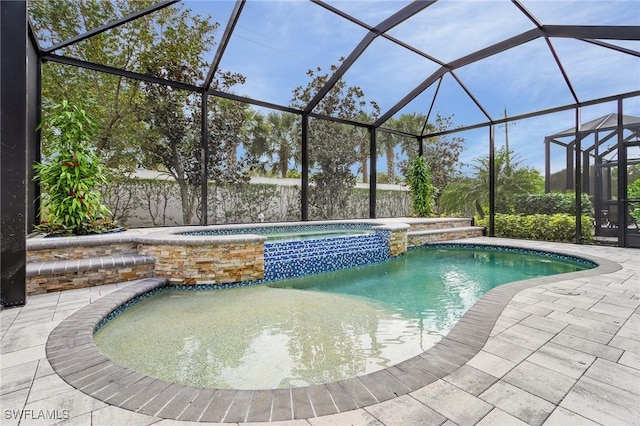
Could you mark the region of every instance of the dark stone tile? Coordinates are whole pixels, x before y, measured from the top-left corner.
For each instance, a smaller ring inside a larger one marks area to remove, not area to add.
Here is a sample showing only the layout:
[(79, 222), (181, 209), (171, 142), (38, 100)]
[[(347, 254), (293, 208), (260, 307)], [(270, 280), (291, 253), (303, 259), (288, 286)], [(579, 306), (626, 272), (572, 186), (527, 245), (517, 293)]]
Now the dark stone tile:
[(182, 390), (183, 386), (175, 384), (172, 384), (161, 391), (152, 399), (143, 405), (133, 409), (136, 411), (143, 414), (151, 415), (155, 415), (170, 401)]
[(293, 415), (291, 403), (291, 393), (290, 389), (275, 389), (273, 392), (273, 396), (271, 421), (284, 421), (293, 419)]
[(144, 376), (142, 379), (136, 382), (129, 386), (123, 386), (121, 390), (104, 401), (105, 402), (112, 405), (120, 405), (137, 394), (142, 391), (152, 383), (157, 380), (150, 377)]
[(141, 380), (148, 376), (146, 376), (136, 372), (132, 372), (131, 374), (128, 374), (108, 385), (102, 388), (91, 394), (91, 396), (102, 401), (105, 401), (112, 396), (122, 391), (128, 387)]
[(478, 350), (482, 348), (486, 342), (489, 335), (489, 333), (487, 333), (479, 336), (478, 332), (473, 330), (469, 328), (461, 327), (456, 327), (447, 334), (447, 338), (469, 346)]
[(339, 412), (326, 385), (318, 385), (316, 386), (311, 386), (306, 389), (314, 411), (316, 416), (321, 416), (335, 414)]
[(191, 403), (179, 416), (176, 420), (183, 421), (190, 421), (197, 422), (200, 418), (204, 412), (204, 411), (212, 401), (216, 392), (216, 389), (204, 388), (200, 388), (200, 391), (197, 396)]
[(82, 389), (87, 386), (97, 381), (106, 376), (107, 377), (115, 372), (121, 372), (123, 367), (110, 361), (108, 361), (106, 367), (100, 370), (97, 370), (92, 374), (87, 375), (82, 378), (74, 379), (69, 377), (65, 378), (71, 385), (78, 389)]
[(328, 390), (331, 395), (334, 402), (339, 411), (341, 412), (350, 411), (359, 407), (350, 395), (341, 384), (340, 382), (335, 382), (326, 384)]
[(434, 347), (427, 352), (420, 355), (409, 360), (410, 362), (431, 375), (437, 378), (441, 378), (454, 371), (460, 366), (454, 364), (439, 355), (439, 353), (435, 351)]
[(247, 422), (266, 422), (270, 420), (273, 397), (273, 390), (257, 390), (253, 392), (247, 416)]
[(70, 365), (66, 368), (60, 369), (55, 367), (54, 369), (61, 377), (70, 382), (86, 376), (94, 372), (104, 368), (108, 365), (113, 364), (111, 360), (103, 355), (100, 354), (94, 357), (79, 361), (74, 365)]
[(363, 407), (374, 404), (378, 402), (375, 398), (369, 391), (363, 383), (357, 378), (346, 379), (340, 382), (344, 388), (349, 394), (354, 401), (359, 407)]
[(134, 395), (120, 404), (120, 407), (134, 411), (135, 411), (142, 407), (158, 396), (164, 389), (170, 387), (171, 383), (161, 380), (155, 380), (147, 385)]
[(468, 357), (469, 359), (479, 352), (479, 349), (473, 347), (457, 341), (445, 337), (438, 342), (435, 346), (441, 348), (445, 348), (450, 351), (454, 352), (461, 357)]
[(370, 374), (358, 377), (359, 379), (369, 391), (376, 399), (379, 403), (393, 398), (397, 396), (376, 379), (375, 377)]
[(292, 388), (291, 391), (292, 402), (293, 418), (296, 419), (304, 419), (314, 417), (314, 413), (312, 405), (308, 395), (305, 388)]
[(90, 395), (104, 388), (130, 374), (134, 371), (121, 367), (115, 370), (108, 374), (102, 374), (95, 381), (80, 388), (81, 391)]
[(381, 370), (370, 374), (373, 377), (388, 389), (392, 393), (396, 396), (399, 396), (407, 393), (412, 390), (407, 386), (401, 382), (386, 370)]
[(387, 372), (411, 391), (416, 390), (438, 379), (437, 378), (409, 360), (386, 369)]
[(224, 418), (224, 422), (236, 422), (238, 423), (245, 422), (251, 400), (252, 395), (252, 391), (244, 390), (238, 390), (236, 395), (229, 407), (229, 410)]
[(222, 390), (217, 390), (211, 402), (204, 411), (199, 421), (204, 422), (222, 422), (225, 414), (236, 396), (237, 391), (233, 390), (228, 390), (220, 389)]
[(191, 386), (182, 386), (182, 390), (166, 405), (157, 414), (158, 417), (175, 419), (184, 412), (197, 397), (200, 391), (200, 388)]

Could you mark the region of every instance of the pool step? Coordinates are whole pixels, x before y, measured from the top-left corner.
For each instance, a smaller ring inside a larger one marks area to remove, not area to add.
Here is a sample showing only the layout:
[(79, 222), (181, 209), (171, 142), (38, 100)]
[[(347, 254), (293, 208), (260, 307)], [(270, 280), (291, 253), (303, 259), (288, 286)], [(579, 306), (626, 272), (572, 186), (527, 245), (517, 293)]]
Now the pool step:
[(348, 237), (324, 238), (316, 240), (277, 242), (265, 244), (265, 280), (272, 281), (331, 271), (383, 261), (389, 259), (389, 251), (388, 246), (381, 234), (371, 234)]
[(136, 254), (121, 255), (94, 257), (81, 259), (34, 262), (28, 262), (26, 266), (27, 286), (27, 294), (34, 294), (94, 286), (151, 277), (153, 276), (155, 258)]

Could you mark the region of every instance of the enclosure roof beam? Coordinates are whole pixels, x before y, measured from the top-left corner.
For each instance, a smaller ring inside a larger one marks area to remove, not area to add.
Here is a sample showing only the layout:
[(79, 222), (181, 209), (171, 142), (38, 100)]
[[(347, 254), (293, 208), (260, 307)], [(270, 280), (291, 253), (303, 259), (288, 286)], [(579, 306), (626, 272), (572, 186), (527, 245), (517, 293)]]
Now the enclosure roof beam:
[(640, 40), (640, 26), (600, 26), (578, 25), (543, 25), (542, 28), (545, 34), (550, 37), (584, 39), (599, 39), (628, 40)]
[(441, 77), (448, 71), (457, 69), (520, 45), (538, 38), (543, 35), (541, 29), (535, 28), (477, 51), (453, 61), (443, 66), (432, 74), (377, 120), (373, 125), (378, 126), (386, 121), (390, 118)]
[(437, 132), (425, 136), (430, 137), (434, 137), (446, 135), (488, 126), (492, 124), (496, 125), (503, 124), (506, 122), (526, 119), (540, 116), (574, 109), (577, 107), (583, 107), (616, 101), (622, 99), (636, 97), (640, 96), (640, 90), (600, 98), (584, 101), (577, 105), (575, 104), (568, 104), (552, 108), (540, 110), (506, 118), (497, 119), (492, 122), (488, 122)]
[[(47, 53), (42, 54), (43, 61), (48, 61), (77, 67), (124, 77), (149, 83), (157, 84), (197, 93), (202, 93), (202, 87), (187, 83), (174, 81), (136, 72), (124, 70), (117, 68), (73, 58)], [(256, 100), (249, 98), (215, 90), (209, 90), (205, 93), (215, 96), (236, 101), (296, 114), (302, 114), (301, 110), (293, 108)]]
[[(372, 42), (380, 35), (385, 33), (397, 25), (406, 20), (433, 4), (436, 0), (428, 1), (416, 1), (412, 2), (370, 30), (356, 47), (342, 63), (325, 84), (311, 100), (306, 107), (304, 111), (308, 115), (344, 75)], [(312, 0), (318, 4), (323, 3), (318, 0)]]
[(580, 39), (582, 41), (610, 49), (623, 53), (638, 57), (640, 57), (640, 52), (630, 49), (615, 45), (598, 40), (590, 39)]
[[(357, 25), (370, 31), (374, 31), (374, 27), (354, 17), (335, 7), (323, 2), (320, 0), (311, 0), (316, 4)], [(380, 35), (382, 37), (400, 46), (442, 66), (446, 63), (420, 50), (415, 47), (404, 42), (386, 33)]]
[(389, 119), (405, 106), (419, 95), (425, 90), (448, 72), (448, 68), (443, 66), (437, 70), (404, 97), (384, 114), (377, 119), (374, 123), (374, 127), (378, 127)]
[(211, 84), (215, 74), (218, 69), (223, 56), (241, 13), (245, 3), (245, 0), (237, 0), (235, 3), (234, 8), (229, 18), (229, 20), (219, 44), (206, 78), (204, 84), (204, 89), (209, 90)]
[(490, 122), (494, 121), (490, 115), (472, 93), (460, 79), (455, 73), (454, 71), (449, 72), (452, 76), (466, 93), (469, 97), (476, 105)]
[(52, 46), (44, 50), (47, 54), (76, 43), (114, 28), (169, 6), (176, 3), (181, 0), (165, 0), (152, 5), (146, 8), (99, 27), (88, 31), (82, 34), (77, 35), (69, 39)]

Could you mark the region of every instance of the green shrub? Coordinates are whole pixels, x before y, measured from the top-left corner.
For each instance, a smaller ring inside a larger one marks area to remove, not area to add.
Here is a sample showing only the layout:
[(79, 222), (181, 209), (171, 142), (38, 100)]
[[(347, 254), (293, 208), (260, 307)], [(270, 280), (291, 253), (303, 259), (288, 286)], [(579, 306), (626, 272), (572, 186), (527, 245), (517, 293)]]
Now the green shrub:
[[(640, 179), (636, 179), (635, 181), (628, 185), (628, 199), (640, 199)], [(629, 213), (633, 218), (636, 222), (640, 222), (640, 202), (629, 202)]]
[[(495, 214), (495, 233), (496, 237), (512, 238), (547, 241), (570, 242), (575, 242), (575, 216), (562, 213), (550, 215), (543, 214), (521, 215)], [(583, 241), (588, 242), (592, 241), (593, 224), (590, 216), (582, 215), (582, 237)], [(480, 226), (488, 226), (488, 218), (476, 219), (476, 224)]]
[(91, 131), (95, 125), (82, 108), (69, 104), (66, 100), (52, 108), (53, 112), (41, 125), (45, 134), (51, 138), (53, 153), (47, 161), (34, 166), (43, 192), (42, 203), (44, 212), (42, 224), (36, 228), (38, 231), (57, 235), (80, 235), (98, 233), (117, 227), (109, 218), (110, 212), (101, 202), (98, 187), (106, 182), (99, 159), (90, 146)]
[(409, 163), (407, 174), (407, 182), (410, 189), (413, 211), (418, 217), (427, 217), (434, 215), (434, 199), (435, 189), (431, 183), (431, 174), (427, 163), (424, 157), (414, 157)]
[[(552, 214), (563, 213), (571, 215), (575, 214), (575, 193), (561, 193), (553, 192), (542, 194), (519, 194), (513, 196), (511, 210), (516, 214), (530, 215), (537, 214)], [(582, 214), (589, 215), (591, 211), (591, 201), (588, 194), (582, 194)]]

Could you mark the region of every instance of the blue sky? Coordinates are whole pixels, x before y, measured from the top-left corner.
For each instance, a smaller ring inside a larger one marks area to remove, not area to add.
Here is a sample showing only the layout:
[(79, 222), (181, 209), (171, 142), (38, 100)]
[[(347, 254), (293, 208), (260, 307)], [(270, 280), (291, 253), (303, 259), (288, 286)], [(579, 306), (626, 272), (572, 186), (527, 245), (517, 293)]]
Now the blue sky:
[[(221, 70), (238, 72), (246, 76), (247, 83), (233, 89), (234, 93), (282, 105), (289, 105), (294, 87), (308, 84), (307, 70), (319, 67), (324, 71), (350, 53), (366, 34), (366, 30), (307, 0), (247, 0), (220, 66)], [(456, 70), (457, 75), (494, 119), (502, 118), (506, 107), (510, 117), (529, 112), (573, 103), (573, 98), (544, 39), (537, 39), (526, 44)], [(440, 0), (391, 30), (388, 34), (444, 62), (452, 61), (484, 47), (534, 28), (534, 24), (508, 0)], [(439, 68), (438, 64), (379, 36), (365, 51), (343, 77), (348, 85), (362, 87), (367, 99), (377, 102), (384, 113)], [(552, 43), (581, 101), (632, 91), (640, 90), (640, 58), (577, 40), (552, 37)], [(640, 26), (640, 2), (636, 0), (520, 1), (542, 24), (601, 25), (625, 25)], [(545, 136), (574, 126), (574, 111), (568, 111), (538, 118), (518, 121), (509, 125), (509, 144), (525, 162), (543, 171), (543, 141)], [(451, 75), (446, 74), (436, 98), (432, 115), (453, 116), (454, 126), (465, 126), (488, 121)], [(373, 27), (408, 4), (408, 0), (379, 1), (373, 0), (324, 0)], [(210, 16), (221, 24), (215, 39), (220, 39), (234, 5), (232, 0), (185, 0), (181, 4), (195, 13)], [(462, 161), (467, 163), (488, 153), (488, 128), (461, 133), (467, 142)], [(426, 114), (435, 95), (435, 84), (402, 109), (399, 114), (417, 112)], [(617, 111), (615, 103), (582, 109), (583, 122)], [(625, 114), (640, 116), (640, 97), (624, 101)], [(640, 41), (608, 41), (640, 52)], [(497, 146), (505, 142), (504, 126), (497, 129)], [(564, 168), (564, 160), (556, 155), (553, 170)], [(209, 64), (215, 52), (211, 50), (206, 59)], [(383, 169), (385, 161), (381, 158), (377, 163)]]
[[(288, 105), (294, 88), (307, 83), (306, 69), (320, 67), (325, 71), (341, 57), (349, 54), (365, 34), (365, 30), (310, 2), (293, 0), (289, 1), (248, 1), (221, 64), (221, 69), (237, 71), (247, 76), (247, 83), (235, 92), (257, 99)], [(545, 41), (538, 39), (524, 45), (456, 70), (457, 75), (472, 92), (493, 118), (502, 118), (506, 107), (509, 116), (571, 103), (573, 99)], [(445, 62), (452, 60), (535, 27), (510, 1), (467, 1), (439, 1), (392, 30), (389, 34)], [(368, 48), (344, 77), (347, 84), (361, 86), (368, 99), (377, 101), (384, 112), (438, 68), (437, 64), (379, 37)], [(580, 100), (587, 100), (640, 89), (640, 58), (572, 39), (551, 39)], [(636, 1), (522, 1), (523, 5), (544, 24), (601, 25), (640, 25), (640, 3)], [(574, 112), (570, 111), (528, 120), (521, 120), (508, 126), (510, 148), (517, 150), (525, 162), (543, 171), (543, 137), (574, 125)], [(454, 114), (454, 125), (462, 126), (487, 121), (484, 116), (451, 76), (443, 80), (433, 111), (445, 116)], [(370, 25), (375, 25), (406, 5), (408, 1), (327, 1)], [(211, 15), (225, 25), (233, 5), (230, 1), (188, 1), (184, 4), (196, 12)], [(487, 128), (463, 133), (467, 146), (462, 160), (467, 162), (487, 154)], [(426, 112), (434, 96), (435, 84), (400, 112)], [(583, 122), (615, 111), (615, 104), (583, 108)], [(640, 116), (640, 99), (625, 100), (625, 114)], [(608, 42), (640, 51), (640, 42)], [(497, 129), (497, 145), (504, 143), (504, 126)], [(553, 168), (563, 168), (561, 159)]]

